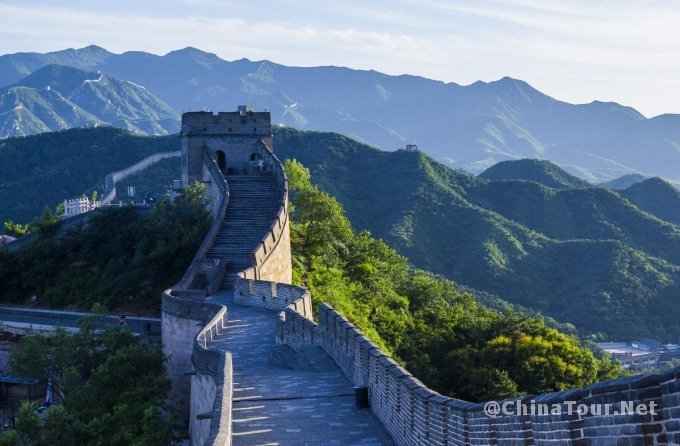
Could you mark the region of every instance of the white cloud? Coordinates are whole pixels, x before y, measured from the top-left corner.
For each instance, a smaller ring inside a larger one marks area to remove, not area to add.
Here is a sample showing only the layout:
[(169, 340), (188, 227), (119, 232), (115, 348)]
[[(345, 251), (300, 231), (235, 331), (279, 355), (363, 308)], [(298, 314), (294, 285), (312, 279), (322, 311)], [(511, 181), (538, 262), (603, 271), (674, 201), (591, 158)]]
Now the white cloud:
[(675, 32), (680, 19), (680, 7), (669, 1), (621, 1), (492, 0), (473, 2), (458, 0), (377, 0), (369, 4), (356, 0), (341, 2), (276, 1), (244, 2), (221, 0), (169, 0), (163, 8), (138, 6), (130, 0), (98, 5), (82, 0), (61, 1), (59, 8), (44, 0), (30, 4), (8, 1), (0, 6), (0, 15), (7, 17), (0, 32), (0, 52), (43, 51), (97, 44), (115, 52), (142, 50), (160, 54), (187, 46), (194, 46), (227, 59), (246, 57), (302, 66), (337, 65), (382, 71), (393, 74), (409, 73), (466, 84), (479, 80), (492, 80), (508, 75), (526, 80), (549, 95), (575, 102), (588, 102), (594, 99), (613, 100), (637, 107), (648, 115), (680, 110), (680, 92), (677, 87), (680, 76), (680, 39)]

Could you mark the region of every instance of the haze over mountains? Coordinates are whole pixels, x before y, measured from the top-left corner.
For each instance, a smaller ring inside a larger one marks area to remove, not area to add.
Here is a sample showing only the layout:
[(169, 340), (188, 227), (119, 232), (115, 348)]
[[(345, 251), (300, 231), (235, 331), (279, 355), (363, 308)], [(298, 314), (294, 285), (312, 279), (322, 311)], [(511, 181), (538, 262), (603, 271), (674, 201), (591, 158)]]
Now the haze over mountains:
[(91, 72), (59, 65), (48, 65), (41, 68), (10, 86), (0, 89), (0, 137), (18, 136), (85, 126), (109, 125), (146, 134), (165, 134), (178, 131), (179, 114), (171, 107), (150, 93), (145, 88), (128, 81), (122, 81), (99, 72)]
[[(514, 171), (514, 179), (494, 179), (499, 169), (493, 168), (479, 178), (452, 170), (421, 153), (379, 151), (338, 135), (281, 129), (275, 136), (275, 146), (280, 158), (295, 158), (311, 169), (313, 182), (340, 200), (356, 229), (367, 229), (406, 256), (418, 267), (441, 274), (461, 284), (491, 293), (564, 322), (572, 323), (583, 333), (602, 332), (614, 340), (650, 336), (674, 342), (680, 340), (678, 297), (680, 290), (680, 227), (663, 219), (677, 221), (680, 195), (670, 184), (655, 177), (620, 193), (604, 187), (582, 187), (578, 180), (550, 163), (517, 161), (501, 167), (505, 171)], [(672, 216), (654, 197), (669, 197), (668, 207), (677, 210)], [(545, 186), (555, 183), (555, 177), (563, 180), (555, 186)]]
[[(678, 297), (680, 284), (680, 193), (668, 183), (653, 177), (619, 192), (604, 187), (585, 187), (581, 181), (549, 163), (534, 161), (506, 162), (487, 171), (482, 178), (452, 170), (421, 153), (379, 151), (342, 135), (277, 128), (274, 133), (274, 148), (281, 159), (296, 158), (311, 169), (313, 181), (343, 204), (355, 228), (369, 230), (408, 257), (415, 266), (443, 275), (473, 289), (489, 292), (506, 300), (576, 326), (584, 334), (601, 331), (615, 340), (651, 336), (670, 342), (680, 342)], [(173, 136), (145, 138), (117, 128), (79, 129), (0, 141), (0, 220), (13, 219), (22, 223), (39, 214), (46, 203), (53, 207), (64, 198), (86, 193), (101, 185), (105, 173), (133, 163), (153, 152), (176, 150), (178, 142)], [(172, 177), (157, 180), (167, 186)]]
[(573, 105), (553, 99), (520, 80), (505, 78), (491, 83), (479, 82), (466, 86), (406, 75), (392, 76), (376, 72), (334, 67), (289, 67), (267, 61), (236, 60), (231, 62), (193, 48), (174, 51), (163, 56), (140, 52), (114, 54), (94, 45), (78, 50), (71, 49), (47, 54), (19, 53), (0, 57), (0, 86), (13, 84), (39, 68), (51, 64), (66, 65), (89, 71), (100, 71), (106, 75), (140, 85), (178, 111), (208, 108), (214, 111), (232, 109), (235, 104), (248, 103), (259, 109), (269, 107), (274, 122), (305, 129), (331, 130), (348, 135), (372, 145), (389, 150), (414, 142), (436, 159), (450, 166), (478, 173), (500, 161), (524, 158), (547, 159), (560, 165), (569, 172), (592, 182), (608, 181), (622, 175), (634, 173), (680, 180), (680, 115), (663, 115), (648, 119), (630, 107), (595, 101), (589, 104)]

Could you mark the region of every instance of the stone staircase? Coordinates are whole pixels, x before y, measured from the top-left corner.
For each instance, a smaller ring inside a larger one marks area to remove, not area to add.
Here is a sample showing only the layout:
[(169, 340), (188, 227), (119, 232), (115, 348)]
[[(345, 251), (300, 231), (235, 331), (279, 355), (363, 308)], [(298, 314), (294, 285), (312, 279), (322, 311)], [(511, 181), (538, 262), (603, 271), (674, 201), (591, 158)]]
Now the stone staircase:
[(212, 246), (206, 255), (210, 259), (218, 258), (226, 261), (227, 266), (222, 285), (224, 289), (231, 290), (237, 273), (253, 265), (251, 255), (271, 226), (276, 217), (276, 213), (280, 206), (280, 191), (275, 178), (270, 172), (257, 175), (230, 175), (226, 176), (229, 187), (230, 196), (227, 209), (219, 231)]

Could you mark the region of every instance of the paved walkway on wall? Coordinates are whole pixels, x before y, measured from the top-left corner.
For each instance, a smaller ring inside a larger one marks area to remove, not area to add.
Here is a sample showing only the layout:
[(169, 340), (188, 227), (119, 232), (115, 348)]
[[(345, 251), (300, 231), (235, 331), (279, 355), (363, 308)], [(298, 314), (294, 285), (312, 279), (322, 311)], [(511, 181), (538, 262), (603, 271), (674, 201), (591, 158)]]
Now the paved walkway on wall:
[[(369, 409), (356, 409), (353, 387), (333, 361), (318, 347), (312, 347), (287, 358), (287, 349), (275, 346), (275, 331), (278, 312), (234, 304), (230, 293), (223, 292), (210, 299), (227, 305), (229, 321), (227, 331), (210, 346), (230, 351), (233, 359), (234, 378), (233, 411), (233, 445), (393, 445), (392, 439)], [(273, 365), (272, 355), (282, 358), (276, 361), (285, 364), (288, 358), (295, 371)]]

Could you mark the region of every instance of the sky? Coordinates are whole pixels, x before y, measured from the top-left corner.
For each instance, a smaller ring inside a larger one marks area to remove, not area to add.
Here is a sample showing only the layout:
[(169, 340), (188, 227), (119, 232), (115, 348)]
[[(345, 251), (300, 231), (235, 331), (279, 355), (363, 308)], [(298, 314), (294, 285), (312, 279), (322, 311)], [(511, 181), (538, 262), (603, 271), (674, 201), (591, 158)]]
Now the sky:
[(0, 54), (31, 51), (44, 52), (96, 44), (116, 53), (137, 50), (161, 54), (189, 46), (217, 54), (224, 59), (266, 59), (286, 65), (307, 66), (331, 65), (375, 70), (391, 74), (411, 74), (466, 85), (479, 80), (490, 81), (508, 76), (526, 81), (548, 95), (572, 103), (587, 103), (595, 100), (612, 101), (631, 106), (649, 117), (665, 113), (680, 113), (680, 2), (673, 0), (388, 0), (311, 1), (295, 0), (168, 0), (162, 1), (23, 0), (0, 0), (0, 16), (4, 17), (0, 33)]

